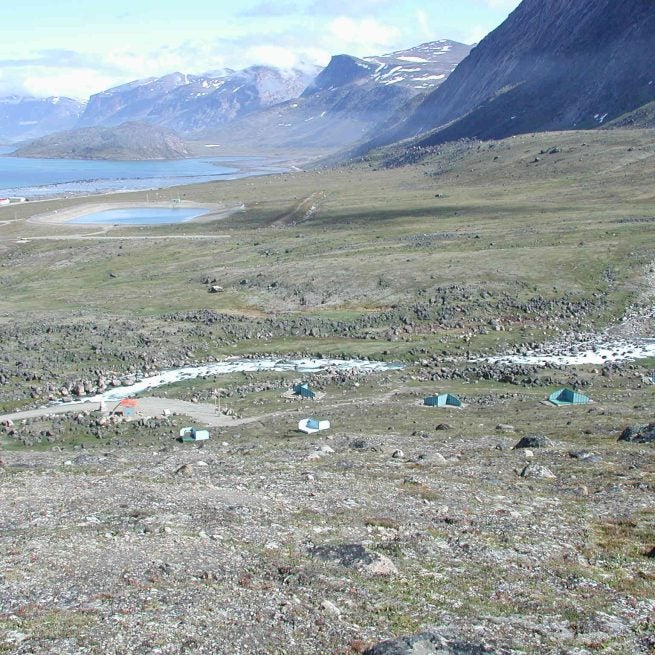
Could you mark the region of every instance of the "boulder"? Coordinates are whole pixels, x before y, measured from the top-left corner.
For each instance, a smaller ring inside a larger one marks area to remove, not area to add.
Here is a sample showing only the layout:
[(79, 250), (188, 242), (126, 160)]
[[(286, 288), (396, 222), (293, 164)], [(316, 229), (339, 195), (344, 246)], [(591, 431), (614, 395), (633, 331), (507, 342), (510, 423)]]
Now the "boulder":
[(546, 447), (552, 445), (549, 439), (543, 435), (533, 435), (524, 437), (514, 446), (515, 449), (528, 448), (541, 448)]
[(625, 441), (635, 443), (646, 443), (655, 442), (655, 423), (651, 423), (641, 426), (629, 426), (625, 428), (619, 437), (618, 441)]
[(339, 564), (345, 567), (354, 568), (364, 573), (375, 575), (386, 576), (399, 573), (391, 560), (387, 557), (370, 550), (359, 544), (339, 544), (335, 545), (316, 546), (310, 549), (310, 555), (322, 561)]

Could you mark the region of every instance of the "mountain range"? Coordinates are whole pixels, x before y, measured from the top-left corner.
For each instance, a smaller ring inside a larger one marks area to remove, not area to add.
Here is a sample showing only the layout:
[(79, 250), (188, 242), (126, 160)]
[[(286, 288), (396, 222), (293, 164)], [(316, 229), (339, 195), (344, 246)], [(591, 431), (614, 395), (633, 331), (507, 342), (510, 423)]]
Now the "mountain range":
[(176, 130), (186, 139), (210, 140), (227, 152), (231, 150), (298, 149), (340, 151), (346, 156), (364, 153), (375, 147), (408, 139), (421, 146), (465, 138), (494, 139), (527, 132), (655, 125), (655, 1), (644, 0), (524, 0), (502, 24), (474, 47), (444, 39), (382, 56), (359, 58), (344, 54), (334, 56), (324, 69), (308, 67), (285, 71), (267, 65), (195, 76), (181, 73), (131, 82), (93, 95), (85, 105), (61, 97), (44, 100), (13, 98), (0, 100), (0, 138), (10, 142), (72, 127), (112, 127), (134, 121)]
[(0, 137), (10, 141), (39, 136), (58, 130), (93, 127), (110, 127), (136, 121), (170, 128), (187, 138), (216, 138), (252, 149), (254, 144), (278, 147), (343, 147), (366, 136), (380, 121), (387, 119), (414, 97), (437, 87), (469, 52), (470, 46), (447, 40), (441, 40), (394, 53), (361, 59), (347, 55), (334, 56), (326, 68), (311, 67), (283, 70), (269, 66), (255, 66), (239, 71), (190, 75), (177, 72), (162, 77), (137, 80), (93, 95), (85, 105), (66, 99), (75, 109), (74, 115), (62, 117), (52, 109), (50, 122), (35, 124), (29, 133), (18, 129), (20, 111), (0, 121)]

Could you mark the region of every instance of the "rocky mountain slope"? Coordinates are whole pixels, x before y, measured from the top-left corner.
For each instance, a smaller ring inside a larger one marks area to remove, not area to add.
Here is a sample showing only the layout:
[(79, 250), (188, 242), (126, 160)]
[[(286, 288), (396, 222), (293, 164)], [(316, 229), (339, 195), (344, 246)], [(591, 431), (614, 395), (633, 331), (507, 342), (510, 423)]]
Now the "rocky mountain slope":
[(357, 58), (349, 55), (337, 55), (298, 98), (252, 114), (232, 125), (215, 128), (206, 132), (226, 147), (248, 147), (255, 143), (257, 147), (294, 148), (341, 148), (365, 138), (398, 112), (407, 111), (408, 104), (425, 92), (436, 88), (445, 80), (470, 50), (470, 46), (447, 40), (440, 40), (378, 57)]
[[(344, 54), (335, 56), (324, 70), (314, 66), (288, 71), (269, 66), (254, 66), (238, 71), (231, 70), (194, 75), (177, 72), (161, 77), (138, 80), (94, 94), (85, 106), (67, 99), (32, 100), (33, 107), (50, 107), (49, 120), (33, 117), (35, 109), (16, 99), (0, 105), (0, 136), (8, 140), (29, 139), (72, 128), (112, 127), (135, 121), (166, 127), (188, 136), (217, 139), (223, 144), (250, 149), (265, 147), (288, 148), (340, 148), (365, 138), (413, 99), (438, 87), (470, 51), (469, 46), (446, 39), (379, 56), (359, 58)], [(8, 115), (4, 122), (12, 124), (3, 131), (3, 112)]]
[(52, 132), (70, 129), (75, 125), (84, 108), (84, 104), (74, 99), (62, 97), (36, 98), (32, 97), (10, 96), (0, 99), (0, 141), (4, 141), (9, 143), (26, 139), (35, 138)]
[(13, 156), (26, 157), (78, 159), (133, 160), (168, 159), (180, 159), (191, 155), (184, 142), (172, 130), (139, 122), (129, 122), (114, 128), (101, 128), (97, 127), (83, 128), (56, 133), (37, 139), (15, 151)]
[(168, 127), (182, 133), (191, 133), (215, 124), (220, 124), (298, 96), (314, 78), (319, 69), (285, 71), (267, 66), (255, 66), (239, 71), (230, 71), (219, 74), (208, 73), (198, 76), (175, 73), (159, 78), (151, 78), (136, 81), (104, 91), (91, 97), (87, 107), (79, 122), (79, 126), (109, 126), (137, 120)]
[(499, 138), (514, 134), (535, 131), (594, 128), (655, 99), (655, 77), (652, 66), (655, 55), (655, 3), (645, 0), (628, 0), (618, 3), (613, 0), (524, 0), (502, 25), (492, 32), (475, 48), (443, 85), (429, 95), (410, 116), (377, 142), (397, 140), (441, 128), (437, 133), (426, 138), (424, 144), (430, 144), (466, 137)]

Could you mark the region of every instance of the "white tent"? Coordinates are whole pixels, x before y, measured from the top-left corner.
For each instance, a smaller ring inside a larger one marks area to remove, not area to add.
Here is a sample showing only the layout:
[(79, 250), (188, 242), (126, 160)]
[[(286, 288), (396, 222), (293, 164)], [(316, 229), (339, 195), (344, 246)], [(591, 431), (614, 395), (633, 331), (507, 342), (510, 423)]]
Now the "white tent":
[(330, 422), (327, 420), (321, 420), (310, 418), (301, 420), (298, 424), (298, 429), (303, 432), (309, 434), (328, 429), (330, 428)]

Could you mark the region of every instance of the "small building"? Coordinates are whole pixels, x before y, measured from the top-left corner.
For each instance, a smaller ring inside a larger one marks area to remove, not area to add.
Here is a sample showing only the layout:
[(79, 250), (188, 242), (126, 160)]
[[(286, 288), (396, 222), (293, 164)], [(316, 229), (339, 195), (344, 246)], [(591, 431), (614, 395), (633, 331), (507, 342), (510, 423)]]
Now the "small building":
[(294, 394), (302, 397), (308, 399), (313, 399), (312, 400), (316, 398), (316, 393), (311, 389), (307, 383), (300, 384), (296, 384), (293, 388)]
[(562, 388), (555, 391), (548, 396), (548, 401), (556, 406), (567, 405), (587, 404), (591, 402), (590, 398), (583, 394), (568, 388)]
[(462, 404), (459, 398), (449, 393), (443, 393), (445, 394), (432, 395), (424, 398), (424, 405), (434, 407), (454, 407), (461, 408)]
[(311, 418), (301, 420), (298, 424), (298, 429), (303, 432), (309, 434), (328, 429), (330, 428), (330, 422), (327, 420), (320, 420)]
[(179, 436), (180, 440), (185, 443), (188, 442), (203, 441), (209, 439), (209, 432), (206, 430), (199, 430), (193, 427), (185, 427), (180, 429)]
[(112, 414), (121, 415), (125, 417), (129, 417), (133, 416), (136, 412), (138, 402), (136, 399), (128, 398), (120, 400), (112, 412)]

